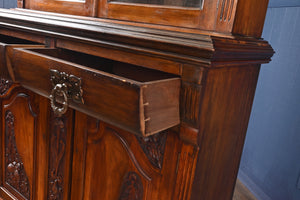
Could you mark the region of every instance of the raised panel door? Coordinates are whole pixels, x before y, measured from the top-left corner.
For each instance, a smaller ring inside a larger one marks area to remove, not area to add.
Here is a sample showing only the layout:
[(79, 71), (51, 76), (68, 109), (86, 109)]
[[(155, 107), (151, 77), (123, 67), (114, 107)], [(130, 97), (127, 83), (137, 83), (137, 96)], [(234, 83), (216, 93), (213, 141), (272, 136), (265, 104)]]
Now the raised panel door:
[[(43, 125), (42, 121), (46, 119), (47, 111), (47, 104), (45, 99), (26, 90), (14, 85), (10, 87), (8, 85), (6, 91), (1, 94), (1, 177), (1, 195), (7, 199), (14, 199), (14, 197), (21, 199), (32, 199), (36, 196), (36, 192), (38, 189), (41, 193), (45, 192), (42, 188), (44, 184), (37, 184), (41, 179), (46, 177), (46, 174), (42, 171), (38, 169), (44, 165), (42, 162), (39, 166), (35, 163), (39, 162), (44, 155), (44, 149), (41, 148), (37, 149), (47, 141), (43, 139), (47, 133)], [(4, 82), (9, 85), (9, 81)], [(4, 83), (2, 86), (4, 88)]]
[[(73, 162), (72, 173), (71, 200), (78, 200), (88, 199), (99, 200), (123, 200), (127, 199), (134, 200), (161, 200), (188, 199), (188, 177), (191, 177), (192, 166), (190, 161), (194, 160), (196, 154), (191, 153), (193, 148), (189, 146), (187, 151), (176, 133), (168, 130), (146, 138), (141, 137), (114, 127), (94, 118), (88, 116), (82, 113), (76, 112), (74, 132)], [(178, 168), (183, 169), (184, 173), (178, 171)]]

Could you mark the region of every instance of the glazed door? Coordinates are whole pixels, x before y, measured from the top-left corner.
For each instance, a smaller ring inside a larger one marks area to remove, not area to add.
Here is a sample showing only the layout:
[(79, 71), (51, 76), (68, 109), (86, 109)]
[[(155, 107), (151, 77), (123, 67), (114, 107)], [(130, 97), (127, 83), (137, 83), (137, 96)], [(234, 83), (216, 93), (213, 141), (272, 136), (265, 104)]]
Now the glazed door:
[(39, 10), (53, 12), (68, 14), (86, 16), (94, 16), (96, 11), (95, 11), (94, 7), (97, 0), (26, 0), (25, 3), (25, 8), (36, 10)]
[(210, 30), (222, 29), (223, 33), (231, 29), (235, 13), (237, 0), (161, 0), (100, 0), (98, 17), (100, 17), (131, 21), (156, 24), (176, 26), (177, 27), (183, 27)]

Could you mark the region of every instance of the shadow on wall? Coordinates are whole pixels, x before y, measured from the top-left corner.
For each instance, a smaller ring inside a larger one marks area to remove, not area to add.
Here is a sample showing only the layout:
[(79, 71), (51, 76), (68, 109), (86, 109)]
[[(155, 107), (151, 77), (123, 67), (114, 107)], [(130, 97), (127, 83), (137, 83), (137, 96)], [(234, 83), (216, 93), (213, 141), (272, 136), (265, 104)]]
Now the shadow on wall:
[(263, 35), (264, 39), (270, 42), (276, 53), (273, 57), (273, 61), (268, 66), (264, 66), (261, 70), (251, 115), (240, 168), (239, 177), (244, 184), (257, 196), (258, 200), (300, 200), (300, 138), (300, 0), (270, 0), (269, 8), (267, 14)]

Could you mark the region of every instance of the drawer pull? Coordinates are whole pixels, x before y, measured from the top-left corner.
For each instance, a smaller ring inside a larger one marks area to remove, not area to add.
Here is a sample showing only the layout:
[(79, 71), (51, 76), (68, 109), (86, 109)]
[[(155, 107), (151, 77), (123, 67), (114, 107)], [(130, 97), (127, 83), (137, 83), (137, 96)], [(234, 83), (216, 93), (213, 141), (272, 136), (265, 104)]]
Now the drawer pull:
[[(51, 104), (52, 110), (53, 108), (54, 113), (60, 117), (62, 115), (66, 113), (68, 106), (68, 100), (66, 88), (67, 88), (65, 84), (57, 84), (53, 89), (50, 96)], [(57, 97), (63, 97), (62, 107), (58, 107), (57, 104)]]
[[(51, 106), (55, 114), (59, 116), (63, 115), (67, 110), (69, 103), (70, 99), (77, 103), (81, 103), (84, 104), (84, 101), (82, 95), (83, 95), (83, 91), (81, 88), (81, 79), (73, 75), (70, 75), (64, 72), (60, 72), (56, 70), (50, 69), (50, 75), (51, 75), (50, 79), (52, 83), (53, 87), (50, 97), (51, 102)], [(57, 100), (58, 98), (62, 99), (62, 107), (57, 106), (58, 102)]]

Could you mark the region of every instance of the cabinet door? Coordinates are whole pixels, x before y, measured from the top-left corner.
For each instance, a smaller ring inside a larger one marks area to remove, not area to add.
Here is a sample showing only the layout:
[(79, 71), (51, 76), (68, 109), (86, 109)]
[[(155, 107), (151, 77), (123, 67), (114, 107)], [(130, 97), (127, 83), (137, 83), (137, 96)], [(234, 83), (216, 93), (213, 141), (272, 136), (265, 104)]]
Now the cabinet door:
[(167, 25), (170, 25), (180, 27), (197, 28), (207, 30), (216, 30), (216, 25), (220, 26), (219, 23), (225, 26), (221, 31), (228, 31), (232, 25), (237, 3), (237, 0), (161, 0), (100, 0), (98, 17), (102, 17), (116, 19), (139, 22)]
[(50, 132), (49, 137), (49, 158), (49, 162), (47, 167), (48, 169), (48, 180), (47, 178), (48, 190), (47, 197), (42, 199), (57, 200), (69, 200), (70, 198), (69, 194), (70, 188), (70, 183), (71, 155), (71, 151), (73, 143), (73, 109), (68, 109), (67, 113), (62, 116), (58, 117), (51, 110), (49, 122), (49, 128)]
[[(45, 128), (47, 116), (47, 102), (44, 98), (34, 94), (22, 88), (13, 86), (10, 94), (2, 92), (1, 105), (1, 177), (0, 196), (6, 199), (32, 199), (42, 197), (45, 192), (45, 186), (44, 181), (47, 177), (44, 171), (46, 164), (44, 160), (46, 149), (44, 148), (46, 141), (47, 128)], [(40, 195), (36, 196), (38, 190)]]
[(26, 0), (25, 3), (25, 8), (31, 9), (38, 10), (68, 14), (86, 16), (95, 16), (94, 12), (95, 13), (94, 7), (96, 0)]
[(123, 131), (82, 113), (76, 112), (75, 123), (72, 175), (71, 200), (77, 200), (89, 199), (96, 200), (123, 200), (127, 199), (134, 200), (174, 200), (172, 191), (175, 186), (176, 174), (176, 164), (178, 156), (179, 142), (175, 134), (164, 132), (151, 136), (146, 139), (127, 132)]

